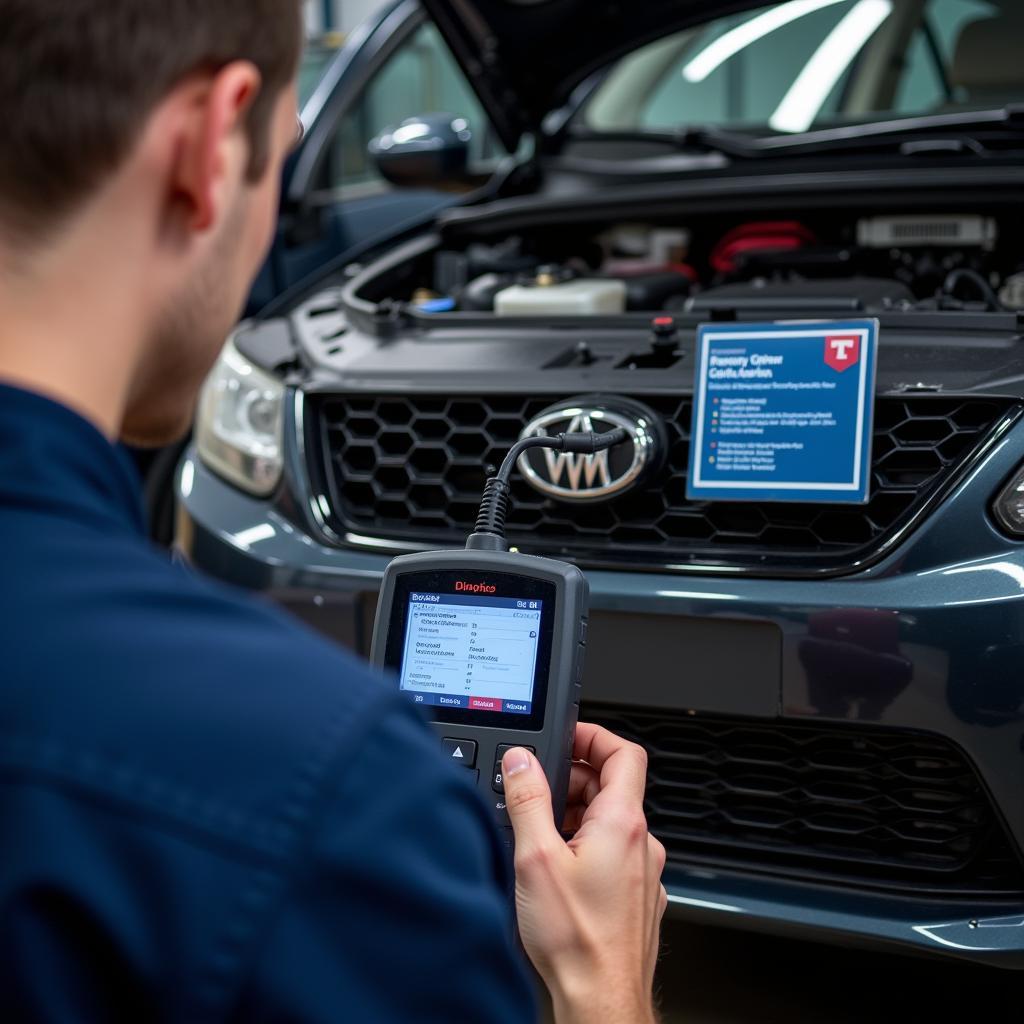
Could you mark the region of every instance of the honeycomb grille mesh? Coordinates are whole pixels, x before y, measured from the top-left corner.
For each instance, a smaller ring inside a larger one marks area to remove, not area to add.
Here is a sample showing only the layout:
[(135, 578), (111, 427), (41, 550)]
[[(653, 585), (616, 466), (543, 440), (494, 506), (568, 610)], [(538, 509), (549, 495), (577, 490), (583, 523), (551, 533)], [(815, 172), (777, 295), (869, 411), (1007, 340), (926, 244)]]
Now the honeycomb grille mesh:
[[(898, 527), (977, 445), (1012, 403), (999, 399), (918, 397), (878, 399), (875, 412), (871, 500), (866, 506), (687, 501), (685, 491), (690, 442), (690, 397), (644, 396), (642, 401), (662, 417), (668, 432), (668, 458), (655, 478), (616, 499), (592, 504), (566, 504), (541, 495), (515, 473), (508, 537), (523, 550), (610, 561), (663, 565), (682, 557), (754, 565), (768, 555), (775, 563), (812, 568), (815, 562), (853, 561)], [(497, 467), (526, 424), (553, 403), (553, 398), (507, 395), (460, 397), (419, 394), (408, 396), (313, 396), (317, 481), (329, 496), (335, 530), (415, 543), (460, 544), (473, 525), (488, 468)]]
[(956, 895), (1001, 898), (1024, 891), (1021, 865), (974, 772), (956, 748), (939, 738), (891, 730), (770, 723), (592, 706), (584, 707), (581, 717), (603, 725), (647, 748), (649, 759), (647, 811), (650, 830), (666, 845), (669, 861), (677, 865), (716, 864), (807, 878), (809, 873), (836, 882), (882, 889), (897, 888)]

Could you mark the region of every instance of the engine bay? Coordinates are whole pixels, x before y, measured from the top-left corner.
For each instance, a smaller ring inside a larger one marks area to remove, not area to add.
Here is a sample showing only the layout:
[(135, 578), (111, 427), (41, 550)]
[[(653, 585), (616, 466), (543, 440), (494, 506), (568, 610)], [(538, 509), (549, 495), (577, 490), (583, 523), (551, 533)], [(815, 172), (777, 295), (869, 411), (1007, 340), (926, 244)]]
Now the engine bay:
[(515, 199), (451, 209), (430, 228), (336, 273), (289, 306), (288, 318), (261, 320), (235, 338), (247, 357), (269, 370), (291, 372), (293, 382), (311, 392), (345, 387), (472, 390), (499, 374), (504, 387), (561, 392), (688, 387), (698, 325), (709, 321), (879, 318), (883, 338), (878, 367), (878, 392), (962, 392), (992, 388), (1024, 396), (1018, 344), (1024, 329), (1024, 259), (1017, 243), (1024, 229), (1017, 191), (957, 202), (916, 196), (904, 188), (867, 199), (863, 195), (810, 193), (805, 202), (746, 191), (723, 204), (686, 199), (685, 208), (652, 191), (645, 207), (633, 197), (602, 210), (587, 200)]
[(1016, 244), (1021, 228), (1019, 214), (999, 215), (942, 211), (848, 216), (820, 213), (801, 219), (694, 218), (682, 225), (627, 220), (609, 225), (550, 225), (461, 244), (442, 235), (439, 245), (360, 278), (356, 298), (427, 318), (462, 313), (504, 318), (601, 317), (638, 314), (788, 313), (834, 313), (894, 310), (1006, 311), (1024, 308), (1024, 264)]

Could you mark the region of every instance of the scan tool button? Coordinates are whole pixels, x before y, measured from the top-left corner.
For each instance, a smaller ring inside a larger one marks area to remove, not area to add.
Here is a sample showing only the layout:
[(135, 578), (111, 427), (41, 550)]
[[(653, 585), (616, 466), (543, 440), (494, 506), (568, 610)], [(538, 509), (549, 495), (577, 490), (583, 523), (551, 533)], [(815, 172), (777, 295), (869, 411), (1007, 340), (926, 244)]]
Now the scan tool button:
[(442, 748), (445, 754), (456, 763), (466, 768), (472, 768), (476, 765), (477, 751), (477, 743), (473, 740), (446, 738), (442, 739)]
[(496, 759), (499, 763), (506, 752), (517, 747), (525, 749), (531, 753), (536, 754), (535, 747), (525, 744), (499, 744), (496, 749)]

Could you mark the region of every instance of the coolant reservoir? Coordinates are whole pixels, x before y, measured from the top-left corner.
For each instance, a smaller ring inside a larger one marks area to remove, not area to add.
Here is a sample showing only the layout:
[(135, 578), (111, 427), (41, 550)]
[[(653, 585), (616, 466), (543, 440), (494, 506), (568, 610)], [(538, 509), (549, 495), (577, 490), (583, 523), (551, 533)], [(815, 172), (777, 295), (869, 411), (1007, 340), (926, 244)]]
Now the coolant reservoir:
[(502, 316), (542, 316), (615, 314), (624, 312), (626, 300), (626, 284), (620, 280), (584, 278), (546, 285), (539, 283), (533, 286), (515, 285), (498, 292), (495, 297), (495, 313)]

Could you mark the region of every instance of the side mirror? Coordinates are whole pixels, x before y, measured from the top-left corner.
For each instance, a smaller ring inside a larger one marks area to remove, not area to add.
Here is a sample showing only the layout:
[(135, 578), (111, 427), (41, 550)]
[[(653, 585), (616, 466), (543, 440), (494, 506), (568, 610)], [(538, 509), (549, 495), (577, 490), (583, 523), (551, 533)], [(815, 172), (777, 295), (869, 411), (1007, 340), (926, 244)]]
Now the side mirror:
[(433, 113), (406, 119), (399, 126), (388, 128), (370, 142), (368, 150), (380, 173), (389, 182), (402, 187), (434, 186), (447, 182), (458, 182), (466, 178), (472, 132), (466, 119), (460, 116), (441, 113)]

